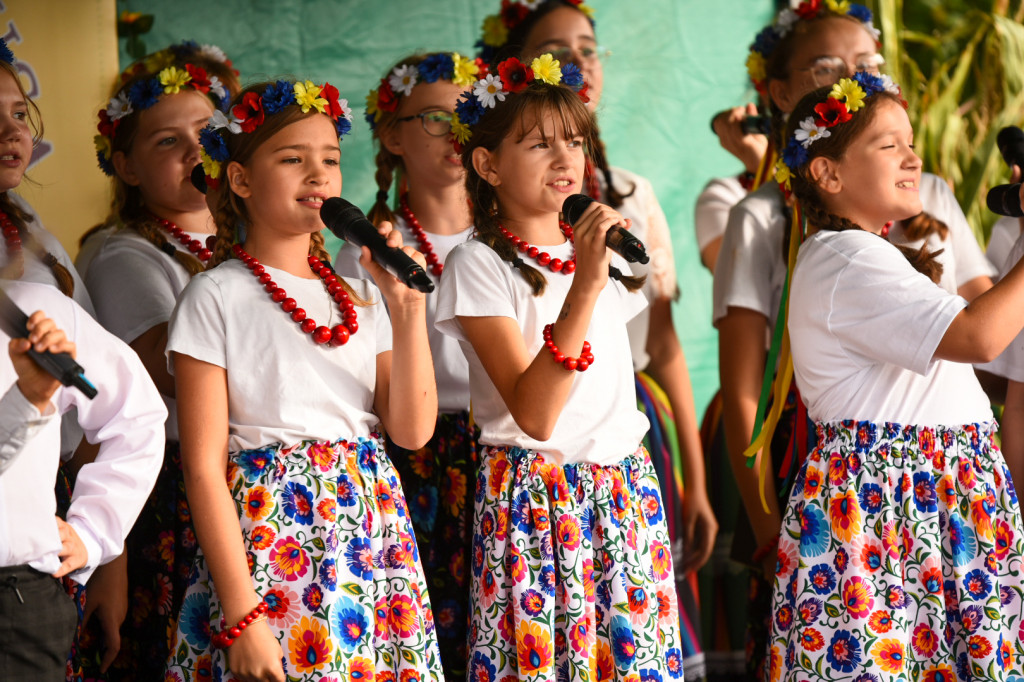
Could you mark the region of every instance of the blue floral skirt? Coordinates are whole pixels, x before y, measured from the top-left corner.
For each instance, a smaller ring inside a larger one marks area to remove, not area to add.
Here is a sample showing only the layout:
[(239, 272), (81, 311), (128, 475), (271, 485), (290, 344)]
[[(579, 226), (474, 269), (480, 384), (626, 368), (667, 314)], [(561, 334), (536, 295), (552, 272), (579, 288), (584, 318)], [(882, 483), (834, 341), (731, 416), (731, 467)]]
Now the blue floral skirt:
[[(229, 459), (227, 483), (237, 507), (254, 587), (270, 607), (268, 622), (284, 651), (284, 669), (289, 680), (426, 682), (443, 678), (431, 610), (401, 484), (378, 440), (362, 439), (330, 443), (309, 441), (287, 448), (278, 445), (235, 453)], [(224, 627), (221, 607), (201, 548), (195, 561), (171, 649), (165, 681), (232, 680), (225, 651), (211, 648), (211, 631)]]
[(683, 678), (683, 661), (671, 551), (657, 477), (646, 451), (643, 447), (614, 466), (549, 464), (540, 453), (518, 448), (487, 447), (483, 452), (477, 479), (472, 572), (469, 682), (492, 682), (510, 680), (667, 680)]
[(769, 681), (842, 680), (869, 682), (904, 680), (1009, 680), (1021, 674), (1024, 652), (1021, 645), (1024, 587), (1024, 539), (1017, 497), (1001, 454), (993, 442), (994, 424), (974, 424), (956, 428), (932, 428), (846, 421), (817, 424), (818, 445), (805, 462), (794, 485), (783, 520), (774, 590), (768, 672)]

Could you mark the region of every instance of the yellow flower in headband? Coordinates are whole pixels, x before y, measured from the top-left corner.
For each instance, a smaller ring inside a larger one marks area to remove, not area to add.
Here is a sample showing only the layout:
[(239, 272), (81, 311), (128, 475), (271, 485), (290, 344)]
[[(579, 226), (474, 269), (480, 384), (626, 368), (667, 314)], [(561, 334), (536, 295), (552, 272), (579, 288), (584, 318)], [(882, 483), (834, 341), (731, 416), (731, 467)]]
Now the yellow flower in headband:
[(825, 3), (828, 8), (834, 12), (842, 14), (848, 13), (851, 7), (849, 0), (825, 0)]
[(159, 74), (159, 83), (164, 86), (164, 94), (177, 94), (183, 86), (191, 80), (190, 74), (185, 70), (171, 66), (162, 70)]
[(162, 50), (153, 54), (146, 58), (144, 63), (146, 71), (151, 72), (156, 72), (164, 69), (172, 64), (174, 60), (173, 54), (168, 50)]
[(319, 97), (321, 88), (308, 81), (296, 81), (293, 87), (295, 95), (296, 103), (300, 105), (302, 113), (308, 113), (311, 108), (315, 108), (320, 113), (325, 113), (326, 107), (328, 103), (326, 99)]
[(375, 123), (379, 121), (383, 112), (380, 111), (377, 105), (378, 101), (379, 89), (375, 89), (370, 91), (366, 98), (366, 114), (372, 116)]
[(102, 154), (105, 159), (109, 161), (112, 156), (111, 140), (106, 135), (96, 135), (94, 138), (94, 143), (98, 152)]
[(453, 53), (452, 57), (453, 61), (453, 77), (452, 82), (457, 85), (465, 87), (470, 87), (475, 83), (477, 74), (479, 69), (474, 60), (462, 56), (457, 53)]
[(774, 171), (774, 177), (779, 184), (787, 189), (791, 189), (791, 183), (790, 181), (792, 174), (789, 168), (781, 158), (776, 163)]
[(206, 153), (205, 149), (200, 149), (200, 156), (205, 175), (212, 179), (216, 179), (220, 176), (221, 168), (221, 163), (213, 159)]
[(829, 96), (838, 100), (845, 98), (845, 103), (847, 108), (851, 113), (857, 111), (864, 106), (865, 92), (857, 82), (848, 78), (843, 78), (833, 86)]
[(549, 54), (544, 54), (532, 61), (530, 67), (534, 74), (534, 78), (553, 85), (559, 84), (561, 80), (561, 74), (560, 63)]
[(493, 47), (500, 47), (506, 43), (508, 35), (508, 30), (501, 18), (500, 15), (492, 15), (485, 18), (482, 27), (483, 36), (482, 37), (484, 44)]
[(595, 10), (590, 6), (582, 3), (576, 7), (586, 16), (593, 21), (595, 18)]
[(468, 126), (459, 119), (458, 113), (454, 113), (451, 122), (451, 131), (456, 140), (461, 144), (465, 144), (471, 136), (471, 132)]
[(748, 57), (746, 64), (749, 76), (755, 83), (759, 83), (766, 78), (765, 58), (758, 52), (752, 51)]

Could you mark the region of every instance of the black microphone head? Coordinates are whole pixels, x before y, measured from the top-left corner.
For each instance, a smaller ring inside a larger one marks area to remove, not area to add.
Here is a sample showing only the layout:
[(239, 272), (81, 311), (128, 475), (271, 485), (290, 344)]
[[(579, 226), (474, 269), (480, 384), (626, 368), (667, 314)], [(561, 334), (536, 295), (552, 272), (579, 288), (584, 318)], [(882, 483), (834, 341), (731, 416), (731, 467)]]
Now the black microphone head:
[(193, 168), (190, 175), (191, 184), (201, 193), (206, 194), (207, 192), (207, 184), (205, 178), (205, 171), (202, 164), (200, 163)]
[(1007, 126), (1000, 131), (997, 136), (996, 141), (997, 146), (1001, 154), (1008, 165), (1013, 165), (1024, 166), (1024, 132), (1019, 127), (1013, 126)]
[(583, 194), (574, 194), (567, 197), (563, 202), (562, 211), (565, 221), (571, 226), (575, 224), (586, 209), (595, 199)]
[(987, 205), (990, 211), (999, 215), (1011, 217), (1024, 217), (1024, 212), (1020, 203), (1019, 196), (1021, 186), (1020, 182), (1015, 184), (1000, 185), (989, 190), (986, 200)]

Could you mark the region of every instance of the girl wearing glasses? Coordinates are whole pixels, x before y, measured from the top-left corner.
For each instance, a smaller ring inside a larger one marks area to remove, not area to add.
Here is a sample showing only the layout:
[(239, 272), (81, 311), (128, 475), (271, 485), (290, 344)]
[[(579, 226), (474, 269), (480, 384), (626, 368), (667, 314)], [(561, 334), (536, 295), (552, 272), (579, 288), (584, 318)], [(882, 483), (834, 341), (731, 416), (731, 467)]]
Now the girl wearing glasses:
[[(369, 95), (366, 115), (377, 146), (376, 164), (377, 198), (368, 216), (375, 224), (389, 220), (403, 235), (403, 240), (426, 255), (428, 275), (437, 285), (448, 253), (457, 245), (470, 239), (473, 231), (460, 156), (454, 150), (451, 139), (451, 118), (459, 95), (479, 77), (477, 63), (453, 52), (411, 56), (398, 62)], [(470, 423), (468, 366), (456, 340), (435, 330), (434, 320), (437, 296), (426, 296), (428, 333), (437, 381), (439, 412), (433, 438), (420, 450), (408, 451), (388, 441), (388, 447), (403, 484), (431, 596), (444, 670), (448, 679), (465, 679), (469, 588), (467, 567), (471, 548), (471, 532), (478, 429)], [(359, 262), (360, 248), (348, 243), (339, 252), (335, 268), (342, 275), (367, 278)], [(397, 205), (388, 204), (391, 185), (397, 185)]]

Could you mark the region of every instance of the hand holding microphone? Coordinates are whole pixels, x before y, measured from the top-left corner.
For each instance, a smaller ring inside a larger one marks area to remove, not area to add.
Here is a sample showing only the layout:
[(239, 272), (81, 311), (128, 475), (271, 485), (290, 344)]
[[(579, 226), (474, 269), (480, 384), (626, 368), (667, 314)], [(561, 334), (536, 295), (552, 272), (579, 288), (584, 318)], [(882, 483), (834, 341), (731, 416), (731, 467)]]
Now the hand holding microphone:
[[(649, 262), (649, 257), (642, 242), (624, 228), (616, 225), (608, 230), (606, 236), (606, 246), (622, 256), (628, 262), (645, 264)], [(562, 209), (563, 217), (570, 226), (574, 226), (590, 204), (594, 202), (593, 198), (580, 194), (576, 194), (568, 196), (563, 203)]]
[(434, 285), (423, 268), (404, 252), (388, 245), (386, 241), (358, 207), (338, 196), (324, 201), (320, 211), (321, 218), (327, 228), (337, 237), (361, 247), (366, 246), (370, 251), (372, 259), (386, 271), (410, 288), (426, 293), (434, 291)]

